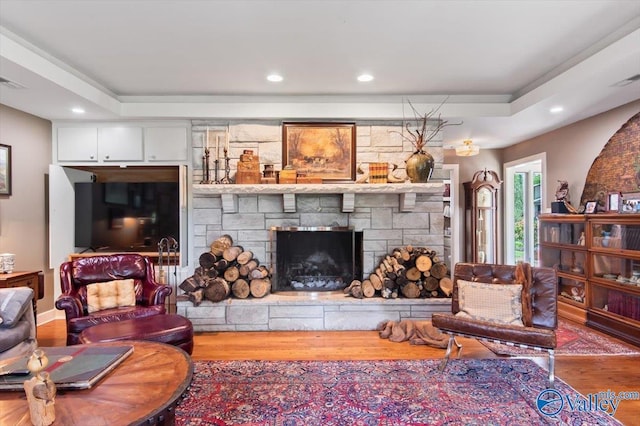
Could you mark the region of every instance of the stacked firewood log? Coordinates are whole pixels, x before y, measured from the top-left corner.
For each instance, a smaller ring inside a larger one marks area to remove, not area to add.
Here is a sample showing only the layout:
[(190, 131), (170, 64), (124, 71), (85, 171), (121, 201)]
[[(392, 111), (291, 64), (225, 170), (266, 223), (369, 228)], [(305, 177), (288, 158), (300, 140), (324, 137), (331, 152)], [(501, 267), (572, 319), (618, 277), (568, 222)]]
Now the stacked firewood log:
[(245, 299), (251, 295), (256, 298), (261, 298), (270, 293), (271, 289), (270, 273), (267, 267), (260, 264), (259, 260), (254, 257), (252, 251), (244, 250), (242, 246), (234, 245), (232, 238), (226, 234), (211, 243), (211, 250), (202, 254), (199, 258), (199, 266), (195, 269), (194, 274), (183, 281), (179, 287), (185, 292), (192, 303), (197, 306), (205, 299), (214, 302), (222, 301), (232, 295), (237, 298)]
[(394, 249), (391, 254), (385, 256), (380, 262), (377, 268), (364, 280), (353, 280), (343, 292), (357, 298), (369, 298), (378, 294), (384, 298), (396, 298), (400, 296), (408, 298), (450, 297), (451, 280), (448, 276), (448, 269), (445, 263), (438, 258), (435, 251), (427, 248), (409, 246)]

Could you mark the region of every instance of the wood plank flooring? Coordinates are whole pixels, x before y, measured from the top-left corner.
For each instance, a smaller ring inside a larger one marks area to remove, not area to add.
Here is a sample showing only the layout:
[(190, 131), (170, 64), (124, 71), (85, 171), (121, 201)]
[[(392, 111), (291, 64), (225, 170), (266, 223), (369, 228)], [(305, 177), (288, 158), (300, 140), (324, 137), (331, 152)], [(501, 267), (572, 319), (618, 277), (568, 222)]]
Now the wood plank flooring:
[[(303, 331), (299, 332), (223, 332), (197, 333), (194, 339), (193, 360), (369, 360), (392, 359), (439, 359), (444, 355), (444, 350), (423, 346), (414, 346), (407, 342), (395, 343), (379, 338), (377, 331), (336, 331), (328, 332)], [(556, 357), (556, 375), (584, 395), (610, 390), (617, 393), (621, 391), (640, 392), (640, 356), (604, 356), (600, 357), (584, 356), (569, 357), (565, 356)], [(61, 346), (65, 344), (65, 325), (63, 320), (57, 320), (38, 326), (38, 341), (41, 346)], [(626, 425), (640, 425), (640, 400), (625, 400), (620, 403), (615, 417)], [(460, 358), (497, 358), (495, 354), (476, 341), (467, 339), (459, 339), (464, 346)], [(546, 367), (546, 357), (533, 358), (541, 366)]]

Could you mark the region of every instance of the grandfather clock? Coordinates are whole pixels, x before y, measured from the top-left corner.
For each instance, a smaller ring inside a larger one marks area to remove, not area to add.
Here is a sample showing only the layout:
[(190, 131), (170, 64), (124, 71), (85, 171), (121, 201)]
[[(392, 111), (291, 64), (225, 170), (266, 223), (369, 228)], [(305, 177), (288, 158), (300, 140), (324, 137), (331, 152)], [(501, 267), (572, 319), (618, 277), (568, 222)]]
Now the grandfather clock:
[(465, 258), (467, 262), (492, 264), (497, 262), (498, 246), (498, 218), (497, 193), (502, 182), (496, 172), (485, 170), (474, 173), (472, 181), (464, 183), (465, 197)]

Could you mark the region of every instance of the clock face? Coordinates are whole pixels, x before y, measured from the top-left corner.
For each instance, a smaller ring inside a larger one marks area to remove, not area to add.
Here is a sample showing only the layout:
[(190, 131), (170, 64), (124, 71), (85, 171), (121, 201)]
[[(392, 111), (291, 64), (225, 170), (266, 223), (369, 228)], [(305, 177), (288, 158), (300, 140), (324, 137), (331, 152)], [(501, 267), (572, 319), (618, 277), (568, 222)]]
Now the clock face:
[(493, 198), (492, 194), (490, 190), (486, 188), (480, 188), (477, 193), (477, 203), (478, 207), (492, 207)]

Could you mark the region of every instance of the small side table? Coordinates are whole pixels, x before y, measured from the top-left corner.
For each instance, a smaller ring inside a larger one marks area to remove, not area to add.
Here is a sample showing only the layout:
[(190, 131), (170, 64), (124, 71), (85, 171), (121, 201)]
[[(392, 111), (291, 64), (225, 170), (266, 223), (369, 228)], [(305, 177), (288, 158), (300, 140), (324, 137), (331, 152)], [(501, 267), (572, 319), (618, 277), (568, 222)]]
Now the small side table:
[(32, 289), (34, 293), (33, 302), (33, 306), (34, 314), (37, 319), (37, 300), (41, 299), (44, 295), (40, 285), (41, 271), (17, 271), (10, 273), (0, 273), (0, 288), (7, 288), (20, 287), (24, 286)]

